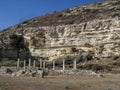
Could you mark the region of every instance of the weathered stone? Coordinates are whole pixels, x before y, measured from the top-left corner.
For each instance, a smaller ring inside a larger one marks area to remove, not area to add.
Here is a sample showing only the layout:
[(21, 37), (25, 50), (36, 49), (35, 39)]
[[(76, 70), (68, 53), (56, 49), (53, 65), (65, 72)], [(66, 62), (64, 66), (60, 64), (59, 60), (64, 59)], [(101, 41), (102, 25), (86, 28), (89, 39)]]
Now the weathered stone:
[[(4, 31), (0, 32), (0, 46), (3, 50), (1, 51), (1, 55), (4, 57), (8, 57), (12, 56), (17, 57), (16, 53), (11, 50), (9, 43), (9, 35), (14, 34), (12, 33), (19, 35), (23, 35), (25, 42), (27, 42), (29, 46), (28, 47), (30, 52), (32, 56), (37, 56), (45, 58), (47, 57), (50, 61), (54, 59), (56, 59), (60, 57), (71, 55), (70, 51), (72, 47), (74, 47), (78, 49), (82, 49), (85, 51), (92, 50), (95, 52), (95, 56), (98, 57), (109, 57), (111, 54), (120, 55), (120, 49), (119, 45), (120, 39), (120, 13), (119, 0), (107, 0), (104, 2), (100, 2), (102, 3), (88, 5), (77, 7), (71, 8), (62, 12), (62, 17), (58, 18), (54, 14), (49, 15), (52, 17), (52, 15), (54, 15), (53, 19), (52, 19), (51, 19), (54, 23), (45, 20), (44, 22), (40, 19), (45, 19), (41, 17), (33, 19), (29, 21), (25, 25), (24, 23), (22, 24), (16, 25)], [(104, 45), (104, 49), (100, 54), (100, 48), (98, 48), (102, 45)], [(71, 22), (67, 23), (67, 21), (74, 19), (72, 24)], [(21, 55), (22, 58), (24, 56), (22, 55), (28, 56), (27, 52), (26, 54)], [(55, 16), (57, 20), (55, 21), (54, 21)], [(50, 23), (49, 24), (48, 26), (46, 22)], [(115, 44), (119, 44), (116, 47)], [(64, 21), (61, 19), (64, 18)], [(45, 17), (47, 18), (47, 14)]]

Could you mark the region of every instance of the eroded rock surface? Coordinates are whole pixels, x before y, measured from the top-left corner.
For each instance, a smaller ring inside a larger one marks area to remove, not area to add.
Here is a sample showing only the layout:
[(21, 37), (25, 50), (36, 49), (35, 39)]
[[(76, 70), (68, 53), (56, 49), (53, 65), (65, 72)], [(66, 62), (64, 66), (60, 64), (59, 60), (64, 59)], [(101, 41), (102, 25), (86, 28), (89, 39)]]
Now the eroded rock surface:
[(118, 0), (106, 0), (106, 1), (99, 3), (88, 5), (72, 8), (60, 12), (56, 12), (52, 14), (39, 17), (30, 20), (14, 26), (5, 30), (1, 32), (0, 33), (0, 42), (1, 52), (0, 54), (4, 54), (4, 53), (3, 49), (8, 51), (12, 50), (10, 49), (9, 40), (9, 35), (13, 35), (11, 34), (15, 33), (18, 35), (23, 35), (24, 39), (28, 43), (28, 47), (32, 56), (47, 57), (48, 57), (50, 61), (60, 57), (63, 57), (71, 55), (71, 48), (77, 48), (78, 50), (82, 49), (86, 51), (90, 50), (95, 52), (95, 56), (98, 57), (107, 57), (113, 55), (120, 55), (120, 5), (120, 1)]

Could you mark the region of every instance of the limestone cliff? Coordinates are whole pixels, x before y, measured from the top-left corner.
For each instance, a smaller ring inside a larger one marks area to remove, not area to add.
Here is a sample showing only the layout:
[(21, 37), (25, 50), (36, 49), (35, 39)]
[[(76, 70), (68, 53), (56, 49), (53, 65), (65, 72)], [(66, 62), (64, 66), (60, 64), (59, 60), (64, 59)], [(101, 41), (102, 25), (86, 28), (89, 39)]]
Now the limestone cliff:
[(10, 52), (9, 39), (9, 35), (15, 33), (19, 35), (23, 35), (25, 42), (29, 43), (28, 47), (32, 56), (46, 57), (50, 60), (53, 60), (57, 58), (69, 56), (74, 55), (72, 54), (71, 53), (71, 48), (75, 48), (79, 50), (89, 51), (90, 50), (94, 52), (95, 53), (95, 57), (108, 57), (114, 54), (115, 55), (120, 55), (120, 0), (105, 0), (105, 1), (98, 3), (87, 5), (72, 8), (58, 12), (54, 12), (53, 14), (49, 14), (32, 19), (19, 24), (9, 28), (0, 32), (0, 43), (1, 51), (3, 48), (9, 50)]

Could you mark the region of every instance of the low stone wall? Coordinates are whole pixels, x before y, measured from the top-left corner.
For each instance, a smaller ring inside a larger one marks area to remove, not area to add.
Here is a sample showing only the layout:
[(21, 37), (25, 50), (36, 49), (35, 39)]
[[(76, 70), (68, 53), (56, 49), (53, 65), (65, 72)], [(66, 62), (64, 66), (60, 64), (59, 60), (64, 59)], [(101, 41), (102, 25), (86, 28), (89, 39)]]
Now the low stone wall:
[(16, 71), (18, 69), (15, 67), (6, 67), (2, 66), (1, 68), (0, 66), (0, 75), (4, 76), (9, 75)]
[(101, 77), (102, 75), (103, 74), (92, 72), (94, 71), (88, 70), (57, 70), (43, 69), (39, 70), (38, 68), (34, 69), (29, 69), (23, 70), (25, 69), (19, 68), (19, 69), (15, 67), (1, 67), (0, 70), (0, 75), (3, 76), (14, 76), (12, 77), (17, 76), (25, 76), (38, 77), (42, 77), (43, 78), (45, 76), (57, 76), (61, 75), (68, 76), (88, 76)]
[(94, 76), (98, 77), (102, 76), (102, 74), (93, 72), (94, 71), (86, 70), (63, 70), (65, 71), (61, 70), (50, 70), (48, 71), (48, 75), (56, 76), (59, 75), (74, 76)]
[(44, 76), (44, 70), (32, 69), (28, 69), (24, 70), (23, 68), (9, 67), (1, 67), (0, 70), (0, 76), (4, 76), (17, 77), (23, 76), (32, 77), (38, 77), (36, 76), (41, 77), (43, 78)]

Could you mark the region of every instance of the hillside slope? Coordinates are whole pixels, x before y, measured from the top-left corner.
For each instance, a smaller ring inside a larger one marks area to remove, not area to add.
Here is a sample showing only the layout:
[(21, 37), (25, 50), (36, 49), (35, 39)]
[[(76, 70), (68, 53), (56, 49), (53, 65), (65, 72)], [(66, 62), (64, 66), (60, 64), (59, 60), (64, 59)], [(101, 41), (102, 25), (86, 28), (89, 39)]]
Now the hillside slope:
[[(0, 48), (1, 46), (0, 53), (1, 57), (6, 57), (10, 58), (13, 57), (13, 58), (17, 57), (15, 49), (10, 47), (10, 41), (9, 36), (13, 34), (21, 35), (24, 37), (24, 41), (28, 44), (27, 46), (31, 55), (37, 57), (46, 58), (50, 61), (60, 58), (65, 58), (69, 56), (74, 56), (74, 53), (70, 53), (73, 48), (77, 50), (78, 51), (78, 55), (82, 49), (82, 53), (86, 55), (87, 55), (89, 51), (95, 52), (94, 53), (94, 57), (98, 57), (100, 58), (105, 57), (109, 57), (113, 55), (115, 55), (119, 56), (120, 54), (120, 0), (105, 0), (105, 1), (98, 3), (88, 5), (80, 6), (72, 8), (58, 12), (55, 12), (51, 14), (47, 14), (43, 16), (37, 17), (32, 19), (16, 25), (0, 32)], [(20, 56), (23, 57), (23, 55)]]

